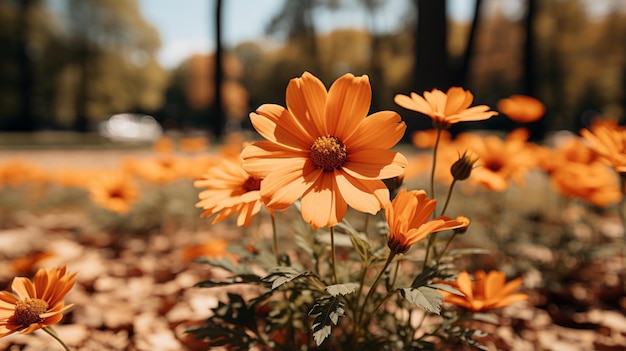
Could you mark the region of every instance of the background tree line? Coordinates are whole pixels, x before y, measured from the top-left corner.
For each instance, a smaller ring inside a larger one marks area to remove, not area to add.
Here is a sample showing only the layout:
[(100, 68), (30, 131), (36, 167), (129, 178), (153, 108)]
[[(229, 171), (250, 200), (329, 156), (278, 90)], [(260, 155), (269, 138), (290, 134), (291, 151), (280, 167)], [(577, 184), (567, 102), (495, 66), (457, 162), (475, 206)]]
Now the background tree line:
[[(496, 100), (516, 92), (533, 95), (548, 105), (547, 119), (534, 127), (540, 130), (568, 129), (577, 130), (594, 111), (622, 119), (626, 100), (626, 1), (604, 0), (609, 8), (605, 15), (594, 15), (590, 9), (593, 3), (580, 0), (519, 0), (517, 13), (507, 13), (502, 0), (475, 0), (475, 14), (470, 22), (456, 22), (446, 15), (446, 0), (408, 0), (411, 9), (404, 18), (398, 18), (399, 29), (393, 33), (381, 32), (376, 26), (376, 14), (383, 0), (288, 0), (267, 26), (267, 32), (281, 44), (269, 46), (255, 41), (240, 43), (233, 47), (218, 46), (220, 55), (194, 55), (169, 72), (164, 70), (155, 59), (160, 43), (158, 33), (141, 15), (136, 0), (5, 0), (0, 3), (0, 68), (0, 130), (34, 130), (48, 128), (87, 130), (95, 123), (119, 112), (140, 112), (155, 115), (164, 125), (176, 128), (204, 128), (218, 135), (226, 128), (246, 125), (248, 112), (265, 102), (284, 103), (284, 90), (288, 80), (307, 70), (329, 83), (343, 73), (368, 74), (374, 91), (373, 109), (392, 109), (404, 114), (393, 102), (394, 94), (460, 85), (473, 91), (477, 101), (495, 106)], [(353, 7), (365, 12), (369, 21), (367, 29), (342, 29), (323, 34), (316, 26), (315, 16), (346, 7)], [(206, 19), (222, 28), (220, 0), (214, 0), (214, 6)], [(485, 123), (484, 128), (511, 128), (503, 118)], [(406, 118), (414, 129), (428, 127), (426, 119)]]

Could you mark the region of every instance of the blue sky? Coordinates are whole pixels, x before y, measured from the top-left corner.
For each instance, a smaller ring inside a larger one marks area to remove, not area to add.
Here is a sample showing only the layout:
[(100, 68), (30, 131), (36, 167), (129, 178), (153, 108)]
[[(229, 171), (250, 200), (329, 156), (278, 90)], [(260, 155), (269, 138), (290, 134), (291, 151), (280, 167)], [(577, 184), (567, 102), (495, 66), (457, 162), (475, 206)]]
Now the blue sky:
[[(214, 46), (212, 40), (213, 33), (212, 16), (214, 9), (214, 0), (140, 0), (141, 9), (146, 19), (159, 29), (162, 40), (162, 47), (159, 53), (159, 60), (166, 68), (172, 68), (194, 52), (204, 53), (212, 51)], [(280, 8), (285, 0), (225, 0), (224, 5), (224, 37), (226, 45), (233, 45), (242, 41), (262, 38), (265, 27), (271, 18)], [(324, 12), (322, 16), (315, 16), (317, 29), (324, 32), (340, 27), (350, 27), (367, 28), (367, 17), (363, 11), (351, 9), (339, 12)], [(399, 19), (406, 14), (409, 6), (408, 0), (388, 0), (376, 17), (376, 26), (382, 31), (393, 31), (400, 23)], [(474, 0), (450, 0), (449, 5), (451, 14), (457, 18), (467, 18), (471, 14)]]

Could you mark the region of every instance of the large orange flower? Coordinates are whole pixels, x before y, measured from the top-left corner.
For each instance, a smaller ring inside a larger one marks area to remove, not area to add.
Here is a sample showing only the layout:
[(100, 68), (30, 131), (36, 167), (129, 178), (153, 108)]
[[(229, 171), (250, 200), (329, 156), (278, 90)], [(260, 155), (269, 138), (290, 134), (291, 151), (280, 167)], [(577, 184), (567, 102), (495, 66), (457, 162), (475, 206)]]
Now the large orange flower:
[(14, 278), (11, 288), (17, 296), (7, 291), (0, 292), (0, 337), (17, 332), (27, 334), (39, 329), (58, 323), (63, 317), (63, 312), (69, 309), (72, 305), (65, 305), (64, 300), (65, 295), (71, 290), (75, 282), (76, 273), (70, 274), (66, 272), (66, 267), (41, 269), (35, 274), (34, 282), (27, 278), (21, 277)]
[(489, 111), (490, 107), (486, 105), (480, 105), (469, 108), (474, 98), (471, 92), (460, 87), (450, 87), (445, 94), (442, 90), (434, 89), (429, 92), (424, 92), (424, 97), (412, 92), (409, 96), (398, 94), (394, 97), (394, 102), (404, 108), (411, 110), (430, 116), (433, 122), (433, 126), (438, 129), (448, 129), (453, 124), (460, 122), (486, 120), (499, 113), (495, 111)]
[(512, 293), (522, 284), (522, 278), (517, 278), (507, 283), (505, 273), (498, 271), (490, 271), (487, 275), (482, 269), (473, 274), (475, 279), (472, 281), (467, 271), (464, 271), (459, 274), (455, 283), (447, 283), (462, 292), (466, 296), (460, 296), (443, 291), (439, 291), (445, 296), (445, 301), (463, 307), (472, 311), (477, 312), (504, 307), (514, 302), (527, 299), (528, 295), (519, 293)]
[(402, 189), (397, 195), (391, 203), (386, 206), (385, 210), (387, 221), (389, 225), (389, 235), (388, 246), (394, 254), (403, 253), (407, 251), (413, 244), (422, 240), (432, 233), (445, 230), (461, 228), (469, 226), (469, 219), (460, 215), (456, 220), (449, 217), (441, 216), (429, 221), (436, 207), (436, 200), (428, 198), (425, 192), (421, 190), (415, 190), (407, 192), (406, 189)]
[(608, 122), (600, 123), (598, 122), (591, 126), (590, 130), (586, 129), (581, 130), (582, 136), (590, 143), (590, 147), (610, 164), (619, 173), (626, 173), (626, 128)]
[(543, 117), (546, 111), (545, 106), (542, 102), (535, 98), (525, 95), (514, 94), (506, 98), (500, 99), (497, 104), (498, 110), (507, 116), (512, 121), (523, 123), (528, 123), (536, 121)]
[(203, 175), (201, 179), (195, 181), (194, 186), (200, 188), (208, 188), (199, 194), (200, 201), (195, 206), (206, 210), (200, 215), (203, 217), (217, 214), (211, 223), (216, 223), (238, 213), (237, 226), (246, 226), (250, 224), (252, 216), (256, 214), (261, 210), (262, 204), (260, 193), (260, 179), (250, 175), (242, 168), (241, 161), (228, 158), (224, 158), (217, 164), (212, 167)]
[(253, 126), (267, 140), (255, 143), (242, 151), (244, 169), (256, 177), (264, 179), (261, 185), (261, 195), (267, 207), (275, 209), (285, 209), (301, 197), (301, 209), (303, 218), (315, 228), (335, 225), (344, 217), (348, 205), (359, 211), (374, 214), (389, 202), (389, 192), (382, 180), (401, 175), (408, 162), (404, 156), (390, 150), (403, 136), (406, 126), (398, 114), (392, 111), (383, 111), (367, 116), (371, 100), (371, 89), (367, 76), (356, 77), (351, 74), (347, 74), (337, 79), (328, 91), (320, 80), (306, 71), (302, 76), (291, 80), (286, 91), (286, 108), (272, 104), (263, 105), (250, 115)]

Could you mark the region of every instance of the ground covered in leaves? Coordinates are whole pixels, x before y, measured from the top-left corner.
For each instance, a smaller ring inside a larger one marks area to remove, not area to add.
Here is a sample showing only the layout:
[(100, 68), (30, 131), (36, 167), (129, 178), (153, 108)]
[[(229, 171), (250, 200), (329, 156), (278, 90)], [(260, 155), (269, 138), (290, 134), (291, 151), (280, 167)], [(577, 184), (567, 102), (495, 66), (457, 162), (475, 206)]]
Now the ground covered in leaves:
[[(76, 285), (65, 300), (76, 305), (55, 328), (70, 347), (77, 350), (169, 350), (205, 350), (207, 346), (184, 332), (187, 328), (202, 321), (226, 294), (227, 288), (211, 289), (193, 288), (194, 284), (208, 278), (219, 279), (225, 277), (225, 272), (192, 261), (192, 257), (229, 255), (225, 246), (230, 242), (251, 242), (270, 235), (270, 228), (265, 221), (260, 221), (245, 229), (234, 227), (232, 220), (211, 226), (210, 220), (198, 218), (201, 211), (195, 208), (198, 190), (193, 188), (192, 181), (185, 179), (148, 189), (130, 217), (113, 214), (89, 204), (83, 192), (51, 188), (42, 190), (21, 186), (0, 188), (0, 288), (9, 290), (14, 275), (31, 276), (38, 266), (67, 264), (69, 271), (78, 272)], [(624, 350), (626, 346), (626, 310), (624, 236), (617, 216), (612, 209), (595, 210), (575, 202), (563, 202), (553, 197), (544, 202), (546, 183), (536, 178), (523, 189), (512, 189), (505, 195), (458, 191), (461, 200), (452, 209), (473, 218), (472, 230), (458, 244), (485, 248), (494, 253), (459, 263), (470, 269), (499, 268), (512, 275), (524, 277), (523, 291), (531, 298), (496, 312), (503, 323), (497, 326), (486, 324), (480, 327), (492, 334), (484, 343), (494, 350)], [(22, 151), (18, 157), (49, 167), (64, 165), (114, 165), (130, 152), (66, 151), (62, 152)], [(29, 335), (13, 335), (0, 339), (0, 350), (60, 350), (60, 346), (42, 331)], [(3, 152), (0, 162), (17, 155)], [(497, 212), (506, 212), (491, 225)], [(145, 153), (137, 151), (137, 157), (146, 157)]]

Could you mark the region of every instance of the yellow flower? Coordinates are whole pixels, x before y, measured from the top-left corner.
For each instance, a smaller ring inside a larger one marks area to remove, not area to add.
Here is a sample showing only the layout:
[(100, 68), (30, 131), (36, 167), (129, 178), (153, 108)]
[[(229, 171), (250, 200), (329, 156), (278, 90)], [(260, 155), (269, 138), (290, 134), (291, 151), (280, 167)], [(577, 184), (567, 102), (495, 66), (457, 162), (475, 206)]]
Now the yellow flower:
[(524, 95), (514, 94), (507, 98), (500, 99), (497, 104), (497, 109), (508, 117), (512, 121), (523, 123), (528, 123), (536, 121), (543, 117), (546, 109), (543, 103), (535, 98)]
[(137, 200), (139, 196), (139, 191), (135, 183), (129, 175), (123, 172), (112, 171), (99, 174), (89, 185), (88, 188), (93, 202), (98, 205), (105, 208), (110, 211), (122, 214), (129, 212), (130, 208)]
[(527, 299), (528, 295), (519, 293), (512, 293), (522, 284), (522, 278), (517, 278), (507, 283), (505, 273), (498, 271), (490, 271), (487, 275), (483, 270), (479, 270), (474, 275), (474, 281), (471, 280), (468, 272), (464, 271), (459, 274), (455, 283), (443, 282), (454, 287), (463, 293), (466, 296), (460, 296), (443, 291), (439, 291), (445, 296), (445, 301), (470, 310), (476, 312), (504, 307), (514, 302)]
[(382, 180), (402, 175), (407, 163), (405, 156), (390, 150), (403, 136), (406, 126), (398, 114), (392, 111), (383, 111), (367, 116), (371, 100), (371, 89), (367, 76), (356, 77), (351, 74), (347, 74), (337, 79), (328, 91), (320, 80), (306, 71), (300, 78), (292, 79), (287, 87), (286, 98), (287, 108), (271, 104), (263, 105), (250, 115), (253, 126), (266, 140), (247, 147), (242, 153), (244, 170), (261, 179), (261, 195), (267, 207), (279, 210), (285, 209), (301, 197), (301, 209), (303, 218), (315, 228), (335, 225), (344, 217), (348, 205), (356, 210), (374, 214), (389, 202), (389, 192)]
[(407, 191), (403, 188), (397, 195), (391, 203), (386, 206), (385, 210), (387, 221), (389, 225), (389, 235), (388, 246), (394, 254), (403, 253), (407, 251), (413, 244), (422, 240), (432, 233), (445, 230), (463, 228), (469, 226), (469, 219), (460, 215), (456, 220), (445, 216), (441, 216), (429, 221), (436, 207), (436, 200), (428, 198), (425, 192), (420, 190)]
[(15, 277), (11, 287), (17, 296), (7, 291), (0, 292), (0, 337), (17, 332), (27, 334), (39, 329), (58, 323), (63, 317), (63, 312), (69, 309), (72, 305), (65, 305), (63, 298), (73, 288), (76, 273), (70, 274), (66, 272), (66, 266), (58, 268), (39, 269), (32, 282), (29, 278)]
[(409, 96), (397, 94), (394, 99), (395, 103), (404, 108), (418, 112), (429, 116), (433, 122), (433, 126), (437, 129), (448, 129), (453, 124), (461, 122), (486, 120), (499, 113), (495, 111), (489, 111), (490, 107), (486, 105), (479, 105), (470, 108), (474, 98), (471, 92), (460, 87), (450, 87), (445, 94), (442, 90), (434, 89), (429, 92), (424, 92), (424, 97), (412, 92)]
[(198, 188), (208, 188), (199, 194), (200, 201), (195, 206), (206, 210), (200, 215), (203, 217), (210, 216), (217, 213), (212, 223), (216, 223), (238, 213), (237, 226), (246, 226), (250, 224), (252, 216), (258, 213), (263, 205), (260, 194), (260, 179), (252, 176), (243, 169), (240, 160), (235, 160), (225, 157), (222, 161), (212, 167), (203, 175), (201, 179), (195, 181), (194, 186)]

